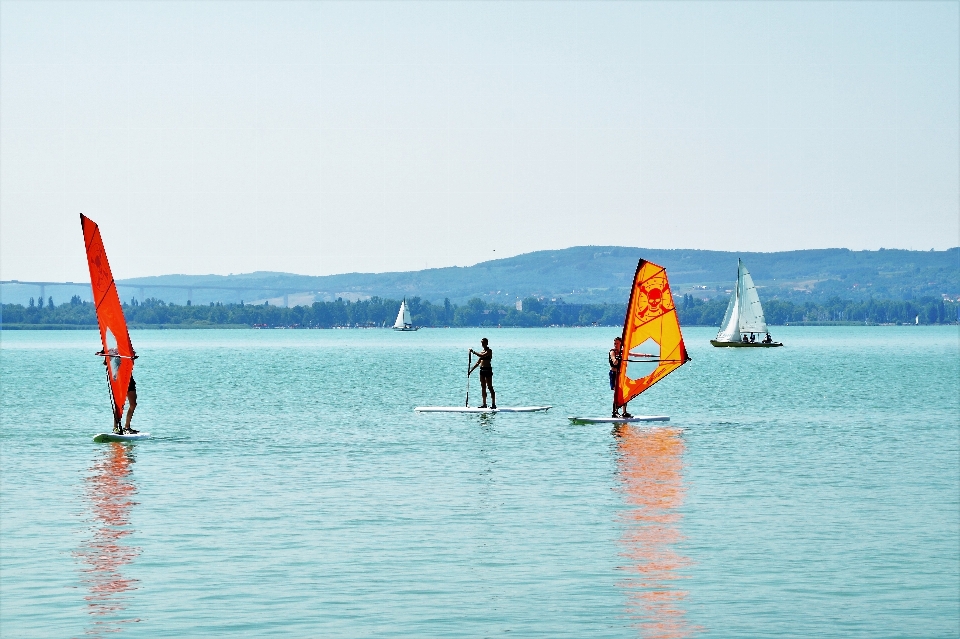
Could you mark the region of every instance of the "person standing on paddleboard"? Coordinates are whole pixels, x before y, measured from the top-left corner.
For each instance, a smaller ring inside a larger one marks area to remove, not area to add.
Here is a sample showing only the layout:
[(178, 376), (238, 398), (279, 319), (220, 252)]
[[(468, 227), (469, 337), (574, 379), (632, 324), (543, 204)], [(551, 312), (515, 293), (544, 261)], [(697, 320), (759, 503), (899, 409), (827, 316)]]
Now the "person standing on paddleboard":
[[(608, 361), (610, 366), (609, 377), (610, 387), (611, 391), (615, 391), (622, 363), (622, 339), (616, 336), (613, 341), (613, 347), (608, 353)], [(613, 410), (611, 417), (615, 418), (620, 417), (628, 418), (633, 416), (626, 412), (626, 406), (622, 406), (620, 410), (622, 414), (618, 414), (617, 408)]]
[[(137, 405), (137, 395), (135, 379), (131, 376), (127, 392), (127, 402), (129, 406), (127, 411), (125, 427), (121, 427), (121, 421), (115, 418), (114, 429), (114, 433), (119, 434), (137, 434), (139, 431), (132, 429), (131, 424), (132, 417)], [(104, 357), (104, 365), (109, 367), (109, 357)]]
[(492, 381), (493, 376), (492, 363), (493, 350), (489, 347), (487, 338), (481, 338), (482, 351), (478, 352), (471, 349), (470, 352), (478, 357), (477, 363), (470, 370), (471, 374), (478, 366), (480, 369), (480, 376), (482, 399), (483, 402), (480, 408), (487, 408), (487, 389), (489, 388), (491, 399), (491, 409), (497, 409), (495, 395)]

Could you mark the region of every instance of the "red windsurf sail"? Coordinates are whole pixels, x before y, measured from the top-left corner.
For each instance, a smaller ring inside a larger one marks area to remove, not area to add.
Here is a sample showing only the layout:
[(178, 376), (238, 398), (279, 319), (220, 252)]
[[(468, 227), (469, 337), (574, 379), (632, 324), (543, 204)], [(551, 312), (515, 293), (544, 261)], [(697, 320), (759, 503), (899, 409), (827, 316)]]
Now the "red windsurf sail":
[(637, 269), (625, 319), (622, 340), (622, 360), (613, 400), (615, 411), (668, 374), (689, 360), (682, 337), (678, 318), (664, 267), (640, 259)]
[(81, 214), (81, 223), (90, 274), (94, 305), (96, 310), (103, 348), (100, 354), (105, 356), (107, 377), (110, 388), (115, 421), (120, 421), (134, 365), (134, 352), (114, 279), (107, 258), (98, 226), (95, 222)]

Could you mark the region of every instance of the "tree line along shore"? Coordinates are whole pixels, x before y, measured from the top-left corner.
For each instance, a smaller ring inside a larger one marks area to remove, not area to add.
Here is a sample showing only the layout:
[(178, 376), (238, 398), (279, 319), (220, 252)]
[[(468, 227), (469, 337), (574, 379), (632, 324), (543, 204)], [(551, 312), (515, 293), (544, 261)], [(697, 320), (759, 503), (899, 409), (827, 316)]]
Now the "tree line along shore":
[[(307, 328), (391, 327), (401, 301), (374, 297), (368, 300), (319, 302), (306, 306), (286, 307), (244, 304), (179, 305), (152, 298), (142, 301), (134, 299), (123, 305), (128, 323), (134, 327), (198, 327)], [(415, 326), (432, 327), (480, 327), (621, 326), (626, 304), (574, 304), (556, 300), (527, 298), (517, 305), (510, 306), (473, 299), (459, 306), (446, 300), (438, 305), (416, 297), (406, 300)], [(766, 321), (772, 325), (805, 324), (951, 324), (957, 322), (960, 303), (931, 297), (913, 300), (881, 300), (853, 301), (834, 298), (824, 303), (799, 303), (774, 299), (764, 302)], [(4, 329), (77, 328), (96, 327), (97, 321), (93, 305), (76, 297), (57, 306), (52, 299), (27, 305), (3, 304), (0, 325)], [(704, 300), (685, 295), (676, 300), (681, 324), (687, 326), (719, 326), (727, 306), (726, 299)]]

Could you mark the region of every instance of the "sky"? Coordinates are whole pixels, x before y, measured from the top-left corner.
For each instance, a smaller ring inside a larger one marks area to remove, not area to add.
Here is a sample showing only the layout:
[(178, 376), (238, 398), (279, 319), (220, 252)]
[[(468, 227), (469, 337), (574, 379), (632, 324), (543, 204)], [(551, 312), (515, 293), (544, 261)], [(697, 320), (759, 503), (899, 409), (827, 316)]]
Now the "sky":
[(960, 245), (960, 7), (958, 2), (387, 2), (0, 2), (0, 279), (82, 281), (88, 278), (78, 212), (98, 221), (116, 278), (174, 273), (223, 274), (268, 270), (314, 275), (465, 265), (532, 251), (590, 244), (745, 251), (772, 251), (827, 247), (939, 249)]

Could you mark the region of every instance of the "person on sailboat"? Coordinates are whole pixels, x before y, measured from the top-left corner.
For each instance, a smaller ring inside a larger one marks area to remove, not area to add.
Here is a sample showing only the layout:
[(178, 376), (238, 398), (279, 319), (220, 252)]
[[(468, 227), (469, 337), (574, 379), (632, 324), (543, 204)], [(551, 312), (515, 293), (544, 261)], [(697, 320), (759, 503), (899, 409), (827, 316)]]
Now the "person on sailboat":
[[(125, 426), (122, 428), (120, 420), (115, 418), (114, 428), (114, 432), (118, 434), (136, 434), (140, 431), (134, 430), (131, 426), (132, 417), (137, 405), (137, 393), (135, 380), (131, 375), (127, 393), (127, 399), (128, 407)], [(104, 357), (104, 365), (109, 367), (109, 357)]]
[(471, 349), (470, 352), (478, 357), (477, 363), (470, 370), (471, 374), (478, 366), (480, 369), (480, 376), (482, 399), (482, 404), (479, 408), (487, 408), (487, 389), (489, 388), (491, 399), (491, 409), (497, 409), (495, 395), (492, 381), (493, 376), (492, 363), (493, 350), (489, 347), (487, 338), (481, 338), (482, 351), (478, 352)]
[[(621, 337), (615, 337), (613, 341), (613, 347), (608, 353), (608, 362), (610, 366), (609, 378), (611, 391), (615, 391), (622, 361), (622, 341)], [(633, 417), (626, 410), (626, 406), (622, 406), (620, 410), (615, 409), (610, 417)]]

